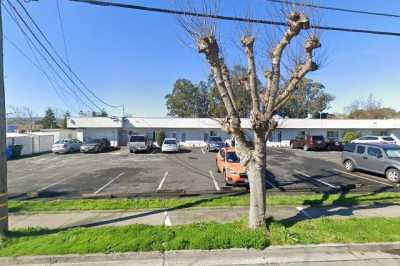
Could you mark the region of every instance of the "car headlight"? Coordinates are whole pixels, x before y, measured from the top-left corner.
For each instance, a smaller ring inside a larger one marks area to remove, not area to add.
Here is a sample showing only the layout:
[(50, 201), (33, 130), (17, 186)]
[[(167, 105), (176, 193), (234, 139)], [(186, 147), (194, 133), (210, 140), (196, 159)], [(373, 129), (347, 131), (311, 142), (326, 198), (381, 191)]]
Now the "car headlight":
[(227, 174), (230, 175), (238, 175), (240, 174), (236, 171), (230, 168), (227, 168), (226, 171)]

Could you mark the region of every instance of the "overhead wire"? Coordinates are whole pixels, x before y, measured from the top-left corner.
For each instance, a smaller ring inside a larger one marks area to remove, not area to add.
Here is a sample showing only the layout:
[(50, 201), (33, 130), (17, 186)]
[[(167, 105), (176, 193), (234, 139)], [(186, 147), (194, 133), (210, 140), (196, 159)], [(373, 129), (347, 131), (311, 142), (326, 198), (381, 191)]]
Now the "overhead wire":
[(109, 103), (102, 99), (93, 92), (72, 69), (69, 64), (67, 64), (59, 54), (47, 37), (45, 33), (44, 33), (36, 22), (25, 7), (21, 2), (20, 0), (17, 0), (17, 2), (20, 6), (29, 19), (40, 34), (49, 46), (58, 59), (68, 70), (76, 79), (90, 95), (91, 95), (98, 101), (107, 106), (111, 108), (120, 108), (123, 106), (121, 105), (113, 105)]
[[(149, 12), (153, 12), (186, 16), (203, 17), (222, 20), (231, 21), (236, 21), (240, 22), (261, 24), (279, 26), (288, 26), (287, 22), (259, 19), (248, 18), (233, 16), (229, 16), (213, 14), (209, 14), (189, 11), (185, 11), (172, 9), (152, 7), (124, 3), (112, 2), (108, 1), (88, 0), (70, 0), (68, 1), (90, 4), (105, 7), (116, 7), (135, 10), (140, 10)], [(400, 32), (394, 32), (371, 30), (365, 29), (349, 28), (329, 26), (311, 25), (310, 28), (315, 29), (333, 31), (346, 32), (367, 34), (380, 35), (393, 36), (400, 37)]]
[(7, 1), (8, 5), (13, 9), (14, 13), (18, 16), (19, 20), (23, 23), (29, 32), (33, 37), (39, 45), (45, 52), (49, 57), (61, 71), (66, 77), (78, 90), (86, 99), (89, 103), (101, 112), (103, 111), (103, 108), (102, 108), (91, 99), (76, 83), (65, 70), (54, 57), (49, 51), (45, 45), (40, 40), (32, 29), (19, 12), (13, 4), (8, 0)]

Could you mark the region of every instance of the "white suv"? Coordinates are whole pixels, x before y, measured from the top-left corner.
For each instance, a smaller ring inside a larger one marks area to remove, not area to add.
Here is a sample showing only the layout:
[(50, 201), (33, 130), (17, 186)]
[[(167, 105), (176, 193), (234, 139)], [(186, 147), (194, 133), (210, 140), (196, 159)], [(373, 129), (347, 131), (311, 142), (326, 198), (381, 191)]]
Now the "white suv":
[(390, 144), (396, 144), (396, 140), (393, 137), (389, 136), (365, 136), (361, 137), (350, 142), (355, 143), (373, 143)]

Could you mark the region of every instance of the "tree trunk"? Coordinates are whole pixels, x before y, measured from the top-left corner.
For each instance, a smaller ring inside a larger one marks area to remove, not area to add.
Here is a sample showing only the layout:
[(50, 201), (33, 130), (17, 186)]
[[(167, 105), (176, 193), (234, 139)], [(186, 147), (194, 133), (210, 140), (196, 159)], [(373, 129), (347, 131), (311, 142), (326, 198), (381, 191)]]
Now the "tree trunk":
[(265, 186), (266, 182), (265, 178), (266, 172), (266, 144), (265, 137), (262, 133), (261, 136), (255, 136), (255, 149), (253, 153), (253, 158), (249, 163), (247, 167), (247, 171), (250, 188), (250, 197), (249, 220), (249, 228), (257, 228), (265, 226), (266, 204), (266, 190)]

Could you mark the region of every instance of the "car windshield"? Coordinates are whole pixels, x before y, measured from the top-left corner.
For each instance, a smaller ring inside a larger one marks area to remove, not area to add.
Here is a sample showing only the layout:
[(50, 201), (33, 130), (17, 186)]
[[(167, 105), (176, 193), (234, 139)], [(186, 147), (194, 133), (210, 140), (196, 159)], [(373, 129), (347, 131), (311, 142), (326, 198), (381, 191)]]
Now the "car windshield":
[(62, 144), (70, 142), (68, 141), (70, 140), (63, 139), (62, 140), (58, 140), (55, 144)]
[(381, 138), (385, 141), (393, 141), (395, 140), (391, 137), (383, 137)]
[(130, 142), (145, 142), (145, 137), (143, 136), (132, 136), (130, 140)]
[(400, 148), (395, 148), (397, 149), (386, 149), (385, 151), (388, 157), (391, 158), (400, 158)]
[(324, 139), (324, 137), (322, 136), (312, 136), (312, 139), (315, 140), (319, 141), (319, 140), (323, 141)]
[(166, 140), (165, 139), (164, 144), (176, 144), (176, 140)]
[(233, 163), (239, 163), (240, 161), (239, 157), (237, 156), (235, 152), (228, 152), (226, 156), (228, 162)]
[(222, 139), (219, 137), (210, 137), (209, 141), (212, 142), (222, 142)]

